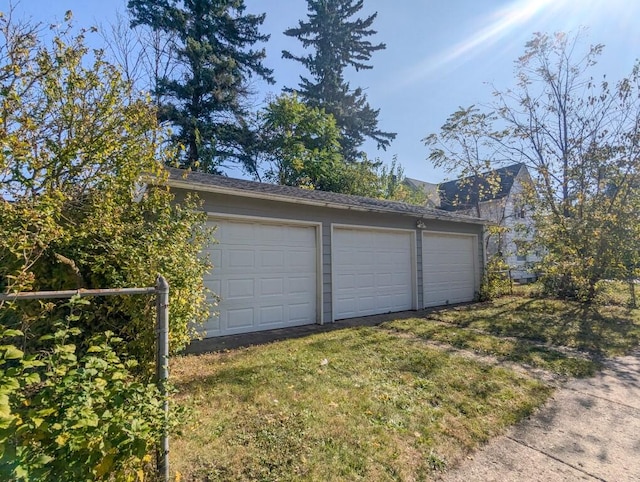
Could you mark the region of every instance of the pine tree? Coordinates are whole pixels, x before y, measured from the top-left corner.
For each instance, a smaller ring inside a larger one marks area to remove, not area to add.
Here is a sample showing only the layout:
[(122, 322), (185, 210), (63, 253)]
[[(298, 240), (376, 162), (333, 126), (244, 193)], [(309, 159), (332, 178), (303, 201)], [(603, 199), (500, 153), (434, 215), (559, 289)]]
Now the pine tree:
[(344, 77), (344, 70), (350, 67), (358, 71), (373, 68), (368, 62), (373, 52), (387, 48), (384, 43), (374, 44), (365, 39), (377, 33), (371, 27), (378, 13), (371, 15), (364, 19), (354, 18), (363, 6), (363, 0), (308, 0), (308, 21), (300, 21), (298, 27), (285, 30), (285, 35), (299, 39), (305, 48), (311, 47), (316, 51), (310, 55), (297, 56), (287, 51), (281, 52), (284, 58), (296, 60), (306, 67), (310, 73), (311, 79), (302, 77), (297, 91), (301, 99), (310, 106), (321, 108), (333, 115), (341, 131), (341, 142), (343, 154), (346, 159), (353, 161), (361, 157), (360, 147), (367, 138), (373, 139), (379, 148), (386, 149), (397, 134), (384, 132), (378, 129), (378, 111), (370, 106), (364, 93), (360, 87), (352, 89)]
[(253, 50), (254, 43), (268, 41), (269, 35), (260, 34), (259, 29), (266, 15), (245, 14), (244, 0), (129, 0), (128, 7), (133, 17), (132, 28), (141, 25), (172, 35), (176, 44), (173, 50), (178, 67), (171, 77), (165, 76), (157, 79), (154, 91), (157, 98), (162, 99), (158, 112), (159, 120), (171, 124), (177, 131), (173, 138), (175, 144), (184, 146), (186, 151), (180, 160), (181, 166), (215, 173), (225, 160), (240, 162), (249, 170), (253, 170), (252, 161), (245, 151), (253, 136), (245, 120), (247, 112), (243, 104), (250, 93), (247, 84), (249, 77), (258, 76), (272, 83), (272, 71), (261, 64), (266, 55), (264, 49)]

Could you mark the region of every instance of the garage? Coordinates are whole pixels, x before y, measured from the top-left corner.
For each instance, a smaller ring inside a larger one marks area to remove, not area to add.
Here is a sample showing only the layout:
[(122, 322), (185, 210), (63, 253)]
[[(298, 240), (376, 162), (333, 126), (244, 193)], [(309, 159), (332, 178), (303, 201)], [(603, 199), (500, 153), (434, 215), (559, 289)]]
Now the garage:
[(334, 227), (332, 231), (332, 300), (334, 320), (362, 316), (415, 309), (415, 288), (416, 284), (415, 263), (415, 232), (391, 229), (367, 229), (351, 227)]
[(426, 206), (420, 206), (401, 202), (271, 184), (187, 170), (170, 169), (169, 184), (179, 202), (196, 192), (212, 223), (219, 227), (213, 237), (219, 242), (204, 248), (215, 266), (206, 279), (207, 287), (220, 298), (216, 311), (204, 324), (207, 337), (240, 335), (237, 340), (244, 340), (247, 333), (304, 325), (329, 323), (349, 318), (402, 311), (472, 300), (479, 287), (484, 258), (482, 240), (485, 220)]
[(206, 249), (214, 268), (205, 279), (206, 286), (220, 297), (216, 316), (212, 316), (205, 327), (207, 337), (244, 333), (317, 323), (318, 319), (318, 266), (319, 262), (318, 239), (318, 225), (311, 223), (281, 223), (258, 219), (224, 219), (212, 218), (208, 224), (217, 227), (213, 235), (217, 242)]
[(427, 307), (473, 301), (477, 288), (477, 236), (473, 235), (423, 232), (422, 250), (423, 268), (423, 284), (424, 306)]

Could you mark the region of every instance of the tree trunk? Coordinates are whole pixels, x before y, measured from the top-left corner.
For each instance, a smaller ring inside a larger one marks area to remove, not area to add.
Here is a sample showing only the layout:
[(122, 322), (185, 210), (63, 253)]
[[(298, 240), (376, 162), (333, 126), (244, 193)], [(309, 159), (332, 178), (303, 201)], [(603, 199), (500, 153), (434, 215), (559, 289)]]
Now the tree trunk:
[(634, 278), (630, 278), (629, 277), (628, 282), (630, 297), (629, 306), (632, 308), (637, 308), (637, 301), (635, 291), (635, 282)]

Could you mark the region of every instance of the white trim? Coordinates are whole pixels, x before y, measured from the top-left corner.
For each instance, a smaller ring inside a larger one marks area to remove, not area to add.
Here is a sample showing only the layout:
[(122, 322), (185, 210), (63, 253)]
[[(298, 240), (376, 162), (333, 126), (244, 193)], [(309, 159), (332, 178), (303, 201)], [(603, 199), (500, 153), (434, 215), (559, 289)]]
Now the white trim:
[(412, 271), (411, 275), (412, 283), (412, 310), (418, 310), (418, 284), (417, 261), (417, 250), (416, 229), (392, 228), (381, 227), (375, 226), (331, 223), (331, 231), (330, 235), (331, 239), (331, 314), (331, 321), (333, 324), (336, 320), (335, 313), (336, 300), (334, 259), (334, 233), (335, 229), (345, 229), (369, 231), (373, 231), (406, 233), (410, 233), (410, 238), (411, 250), (410, 254), (411, 258), (411, 267)]
[(209, 218), (227, 219), (236, 220), (259, 221), (263, 221), (267, 224), (275, 224), (298, 225), (317, 226), (322, 227), (322, 223), (313, 221), (294, 220), (283, 218), (278, 218), (261, 216), (232, 214), (213, 212), (207, 211), (206, 213)]
[(424, 264), (425, 260), (424, 253), (424, 236), (429, 234), (450, 236), (469, 237), (473, 239), (473, 260), (474, 282), (474, 292), (478, 293), (481, 281), (481, 274), (479, 269), (478, 256), (479, 258), (478, 235), (476, 234), (445, 231), (423, 230), (422, 233), (421, 248), (423, 252), (422, 255), (422, 273), (423, 281), (422, 285), (423, 289), (423, 308), (428, 308), (425, 304), (425, 295), (424, 291), (425, 287), (425, 269)]
[(323, 306), (323, 253), (322, 230), (322, 223), (318, 222), (294, 220), (256, 216), (206, 212), (208, 221), (215, 221), (215, 219), (239, 220), (259, 222), (266, 224), (281, 225), (314, 227), (316, 234), (316, 324), (324, 325), (323, 315), (324, 317)]

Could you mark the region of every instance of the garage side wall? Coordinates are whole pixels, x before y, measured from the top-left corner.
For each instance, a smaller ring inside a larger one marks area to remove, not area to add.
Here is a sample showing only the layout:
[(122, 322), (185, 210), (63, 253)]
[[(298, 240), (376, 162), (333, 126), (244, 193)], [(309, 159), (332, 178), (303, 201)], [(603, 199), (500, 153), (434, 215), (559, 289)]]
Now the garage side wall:
[[(331, 322), (332, 314), (332, 285), (331, 258), (332, 260), (331, 229), (332, 224), (340, 224), (357, 226), (416, 230), (417, 305), (420, 309), (423, 305), (422, 262), (422, 239), (421, 230), (416, 229), (416, 222), (418, 218), (396, 214), (387, 214), (309, 205), (214, 193), (201, 192), (197, 194), (203, 202), (203, 210), (213, 216), (240, 216), (261, 217), (281, 220), (302, 221), (322, 224), (322, 304), (323, 322)], [(424, 219), (425, 230), (473, 234), (477, 235), (478, 240), (477, 286), (479, 286), (483, 266), (482, 243), (482, 225)], [(186, 195), (186, 191), (174, 190), (178, 201)]]

